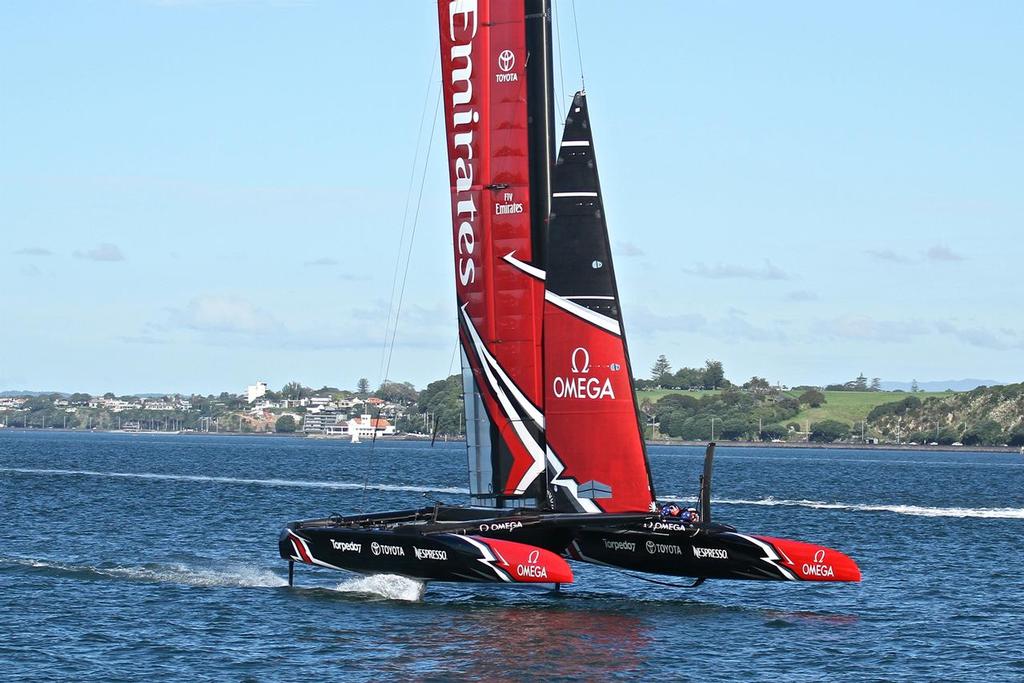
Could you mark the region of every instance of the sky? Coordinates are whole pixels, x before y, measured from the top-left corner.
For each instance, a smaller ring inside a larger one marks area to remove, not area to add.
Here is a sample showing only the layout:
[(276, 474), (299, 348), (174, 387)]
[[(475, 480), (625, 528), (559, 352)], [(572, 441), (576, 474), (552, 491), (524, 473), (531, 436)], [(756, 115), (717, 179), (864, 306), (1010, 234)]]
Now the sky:
[[(0, 360), (0, 390), (235, 393), (257, 380), (354, 388), (359, 378), (411, 381), (418, 387), (451, 373), (456, 334), (450, 215), (441, 121), (432, 114), (439, 84), (435, 4), (429, 0), (362, 3), (309, 0), (57, 0), (0, 3)], [(576, 1), (577, 43), (572, 2), (556, 0), (559, 114), (584, 75), (632, 363), (641, 377), (662, 352), (676, 368), (719, 358), (733, 382), (757, 375), (788, 385), (838, 383), (862, 373), (885, 380), (1024, 379), (1024, 240), (1024, 86), (1024, 4), (1013, 2), (712, 3)], [(387, 362), (385, 338), (396, 268), (411, 253), (393, 355)], [(417, 207), (413, 247), (406, 250)]]

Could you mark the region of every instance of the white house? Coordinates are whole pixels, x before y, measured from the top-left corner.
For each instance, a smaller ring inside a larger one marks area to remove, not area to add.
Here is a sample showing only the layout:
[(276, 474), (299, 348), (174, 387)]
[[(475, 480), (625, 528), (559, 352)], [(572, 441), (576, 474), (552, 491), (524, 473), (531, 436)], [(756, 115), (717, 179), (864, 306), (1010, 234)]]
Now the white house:
[(254, 402), (259, 398), (265, 395), (268, 389), (266, 382), (258, 381), (253, 385), (247, 386), (247, 397), (248, 403), (252, 404)]
[(372, 438), (375, 431), (377, 436), (391, 435), (395, 434), (395, 428), (387, 419), (374, 419), (368, 414), (363, 414), (358, 418), (354, 418), (348, 421), (348, 434), (357, 433), (360, 438)]

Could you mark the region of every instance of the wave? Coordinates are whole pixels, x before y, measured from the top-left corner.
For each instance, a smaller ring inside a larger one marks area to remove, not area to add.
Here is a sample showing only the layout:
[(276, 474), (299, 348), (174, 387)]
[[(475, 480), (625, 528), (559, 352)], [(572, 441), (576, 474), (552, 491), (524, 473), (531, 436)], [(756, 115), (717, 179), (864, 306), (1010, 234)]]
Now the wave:
[[(15, 468), (0, 468), (0, 472), (61, 476), (78, 476), (175, 481), (252, 485), (274, 487), (311, 488), (342, 490), (362, 490), (365, 484), (354, 482), (314, 481), (279, 479), (257, 479), (176, 474), (111, 472), (84, 470)], [(457, 487), (402, 485), (373, 483), (365, 485), (367, 489), (381, 491), (458, 494), (468, 495), (468, 488)]]
[(998, 519), (1024, 519), (1024, 508), (986, 508), (938, 507), (892, 504), (861, 504), (807, 500), (776, 499), (771, 497), (760, 499), (714, 499), (713, 504), (761, 506), (782, 506), (866, 512), (887, 512), (904, 515), (930, 517), (985, 518)]
[(353, 578), (337, 585), (334, 590), (339, 592), (378, 596), (385, 599), (412, 602), (421, 601), (427, 587), (424, 582), (402, 576), (385, 574), (376, 574)]
[(67, 563), (31, 558), (0, 558), (0, 564), (13, 564), (35, 569), (65, 574), (90, 575), (100, 577), (109, 577), (141, 582), (170, 583), (200, 587), (239, 587), (272, 588), (287, 586), (287, 580), (271, 570), (245, 565), (235, 565), (217, 569), (211, 568), (198, 568), (179, 563), (163, 565), (158, 564), (133, 567), (114, 566), (110, 567)]

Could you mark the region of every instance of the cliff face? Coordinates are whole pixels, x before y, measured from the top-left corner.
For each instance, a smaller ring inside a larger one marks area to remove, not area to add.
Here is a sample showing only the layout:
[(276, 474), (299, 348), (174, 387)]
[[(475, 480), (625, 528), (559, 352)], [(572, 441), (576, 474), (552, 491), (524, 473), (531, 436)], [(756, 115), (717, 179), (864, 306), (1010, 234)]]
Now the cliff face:
[(868, 416), (869, 424), (884, 436), (905, 441), (976, 444), (995, 445), (1005, 444), (1024, 445), (1024, 383), (993, 387), (980, 387), (971, 391), (943, 397), (934, 397), (923, 400), (911, 395), (900, 401), (875, 408)]

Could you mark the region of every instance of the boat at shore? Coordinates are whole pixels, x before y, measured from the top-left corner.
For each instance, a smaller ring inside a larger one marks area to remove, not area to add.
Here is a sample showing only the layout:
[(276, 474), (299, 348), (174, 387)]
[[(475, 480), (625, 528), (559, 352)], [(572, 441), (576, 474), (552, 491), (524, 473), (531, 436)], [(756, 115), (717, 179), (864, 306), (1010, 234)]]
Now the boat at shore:
[(693, 587), (709, 579), (808, 581), (860, 581), (860, 571), (850, 556), (826, 546), (745, 533), (711, 518), (711, 484), (714, 444), (708, 446), (698, 508), (687, 510), (655, 496), (634, 387), (599, 178), (587, 94), (581, 89), (571, 101), (559, 145), (555, 137), (550, 1), (449, 0), (438, 3), (460, 343), (465, 404), (470, 504), (292, 521), (279, 534), (278, 548), (293, 581), (294, 563), (365, 573), (397, 574), (425, 581), (568, 584), (574, 579), (566, 558), (635, 572), (690, 578)]

